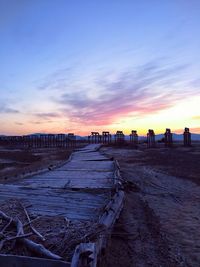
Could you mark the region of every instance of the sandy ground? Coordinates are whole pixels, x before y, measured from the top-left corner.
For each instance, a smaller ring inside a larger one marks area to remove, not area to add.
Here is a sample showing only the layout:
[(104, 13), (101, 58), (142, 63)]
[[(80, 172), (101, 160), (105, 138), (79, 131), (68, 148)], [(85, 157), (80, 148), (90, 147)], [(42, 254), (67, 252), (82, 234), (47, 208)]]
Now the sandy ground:
[(199, 228), (200, 220), (200, 163), (200, 146), (198, 145), (191, 148), (176, 147), (169, 149), (165, 148), (149, 149), (142, 147), (136, 150), (128, 148), (118, 148), (106, 147), (102, 148), (102, 152), (115, 157), (119, 161), (121, 168), (121, 173), (126, 182), (126, 194), (125, 205), (118, 222), (115, 227), (110, 243), (110, 247), (107, 256), (106, 266), (121, 266), (125, 267), (136, 266), (169, 266), (173, 267), (178, 266), (191, 266), (195, 267), (200, 266), (200, 232)]
[[(200, 222), (200, 163), (200, 147), (197, 143), (194, 147), (188, 148), (184, 148), (180, 146), (169, 149), (165, 148), (147, 149), (141, 145), (137, 150), (126, 147), (122, 148), (108, 147), (103, 147), (101, 151), (111, 157), (115, 157), (119, 161), (121, 169), (121, 174), (125, 181), (125, 199), (124, 208), (117, 223), (116, 223), (108, 248), (104, 266), (109, 267), (144, 267), (148, 266), (162, 267), (190, 266), (195, 267), (200, 266), (200, 232), (199, 228)], [(26, 175), (42, 169), (54, 166), (66, 160), (71, 153), (71, 150), (53, 149), (19, 150), (0, 148), (0, 182), (8, 182), (19, 179)], [(58, 246), (54, 247), (48, 239), (51, 235), (51, 232), (44, 232), (38, 223), (36, 226), (47, 239), (47, 247), (56, 253)], [(63, 238), (63, 234), (58, 231), (59, 235), (57, 238)], [(60, 222), (56, 222), (52, 229), (58, 224), (60, 229)], [(66, 244), (72, 238), (66, 237)], [(72, 249), (76, 245), (73, 242)], [(61, 245), (60, 250), (64, 249)], [(63, 250), (64, 255), (67, 252)], [(63, 217), (59, 219), (63, 221)]]
[(50, 167), (56, 166), (61, 163), (67, 160), (72, 152), (71, 148), (55, 148), (23, 149), (17, 149), (2, 147), (0, 147), (0, 183), (8, 183), (12, 181), (20, 179), (27, 175), (32, 174), (38, 171), (44, 170)]

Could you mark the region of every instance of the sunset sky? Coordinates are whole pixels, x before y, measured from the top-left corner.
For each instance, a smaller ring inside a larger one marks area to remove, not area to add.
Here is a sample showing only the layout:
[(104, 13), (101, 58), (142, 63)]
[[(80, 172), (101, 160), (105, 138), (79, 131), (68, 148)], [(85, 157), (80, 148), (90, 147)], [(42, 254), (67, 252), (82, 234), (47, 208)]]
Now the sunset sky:
[(127, 133), (134, 129), (138, 130), (139, 134), (145, 134), (149, 128), (153, 128), (157, 134), (164, 132), (165, 128), (169, 128), (178, 133), (182, 132), (184, 127), (190, 127), (192, 132), (200, 133), (200, 0), (154, 0), (150, 1), (118, 0), (0, 0), (0, 134), (16, 135), (42, 132), (49, 133), (64, 133), (73, 132), (84, 135), (93, 130), (100, 131), (107, 130), (113, 133), (117, 130), (122, 130)]

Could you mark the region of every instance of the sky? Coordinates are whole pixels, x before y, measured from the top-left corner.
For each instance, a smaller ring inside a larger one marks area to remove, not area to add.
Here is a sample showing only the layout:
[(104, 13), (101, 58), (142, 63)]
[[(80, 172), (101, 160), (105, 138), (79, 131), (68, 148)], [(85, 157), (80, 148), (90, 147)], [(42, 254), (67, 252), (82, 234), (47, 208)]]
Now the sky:
[(193, 133), (200, 133), (200, 0), (139, 0), (0, 0), (0, 134), (19, 135), (34, 133), (66, 133), (73, 132), (80, 135), (86, 135), (93, 131), (109, 131), (113, 133), (121, 129), (127, 134), (134, 130), (138, 130), (139, 134), (145, 134), (150, 127), (157, 133), (163, 133), (166, 128), (171, 128), (173, 132), (182, 133), (184, 127), (189, 127)]

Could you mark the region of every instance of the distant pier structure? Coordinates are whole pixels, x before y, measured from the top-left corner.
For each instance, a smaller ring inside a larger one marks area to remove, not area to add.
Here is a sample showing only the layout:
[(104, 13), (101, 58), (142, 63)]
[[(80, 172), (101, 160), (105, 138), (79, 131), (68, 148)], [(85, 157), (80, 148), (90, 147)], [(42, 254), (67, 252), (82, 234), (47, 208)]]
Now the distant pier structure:
[(155, 139), (155, 135), (154, 130), (150, 129), (149, 128), (147, 135), (147, 147), (150, 148), (154, 148), (156, 146)]
[(190, 146), (191, 146), (191, 134), (189, 130), (190, 129), (186, 127), (183, 134), (184, 138), (184, 146), (187, 146), (185, 147)]
[(130, 136), (130, 141), (131, 145), (133, 145), (135, 147), (139, 146), (138, 145), (138, 135), (136, 130), (132, 130)]
[(69, 145), (72, 147), (75, 147), (76, 145), (76, 135), (75, 137), (74, 133), (68, 133), (68, 137), (67, 135), (69, 141)]
[(91, 134), (92, 135), (88, 136), (88, 142), (94, 144), (102, 143), (101, 142), (101, 134), (100, 136), (99, 132), (91, 132)]
[(115, 143), (118, 144), (123, 144), (125, 141), (125, 134), (124, 136), (123, 131), (117, 131), (114, 137), (115, 137)]
[(10, 136), (0, 137), (0, 145), (11, 146), (23, 148), (49, 148), (58, 147), (62, 148), (69, 147), (75, 147), (76, 145), (76, 137), (74, 134), (70, 133), (71, 134), (46, 134), (34, 135), (14, 136)]
[(102, 134), (102, 143), (105, 144), (110, 144), (111, 142), (111, 133), (110, 135), (109, 131), (103, 131)]
[(173, 140), (171, 130), (172, 129), (166, 128), (166, 133), (165, 131), (164, 138), (165, 146), (167, 147), (171, 147), (173, 144)]

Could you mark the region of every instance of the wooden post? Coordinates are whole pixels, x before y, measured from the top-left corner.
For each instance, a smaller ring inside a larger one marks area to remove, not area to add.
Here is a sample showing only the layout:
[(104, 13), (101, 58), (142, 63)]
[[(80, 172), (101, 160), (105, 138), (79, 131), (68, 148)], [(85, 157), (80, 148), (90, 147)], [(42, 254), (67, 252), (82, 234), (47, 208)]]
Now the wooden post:
[(125, 135), (124, 137), (123, 131), (117, 131), (115, 135), (115, 143), (119, 145), (124, 143), (125, 141)]
[(190, 146), (191, 146), (191, 134), (189, 130), (190, 129), (186, 127), (183, 134), (184, 138), (184, 146), (187, 146), (185, 147)]
[(138, 135), (136, 130), (132, 130), (131, 134), (130, 135), (130, 142), (136, 149), (138, 145)]
[(100, 132), (91, 132), (91, 134), (90, 139), (91, 143), (95, 144), (100, 143), (101, 139), (101, 137), (99, 133)]
[(164, 135), (165, 137), (164, 139), (165, 143), (166, 148), (167, 147), (171, 147), (173, 145), (172, 134), (170, 129), (168, 128), (166, 128), (166, 131)]
[(154, 148), (156, 144), (155, 143), (155, 135), (154, 130), (150, 129), (149, 128), (147, 135), (147, 147), (150, 148)]
[(109, 144), (111, 141), (111, 133), (110, 135), (109, 131), (103, 131), (102, 134), (102, 143), (105, 144)]
[(76, 146), (76, 135), (75, 137), (74, 133), (68, 133), (68, 140), (69, 146), (74, 147)]

